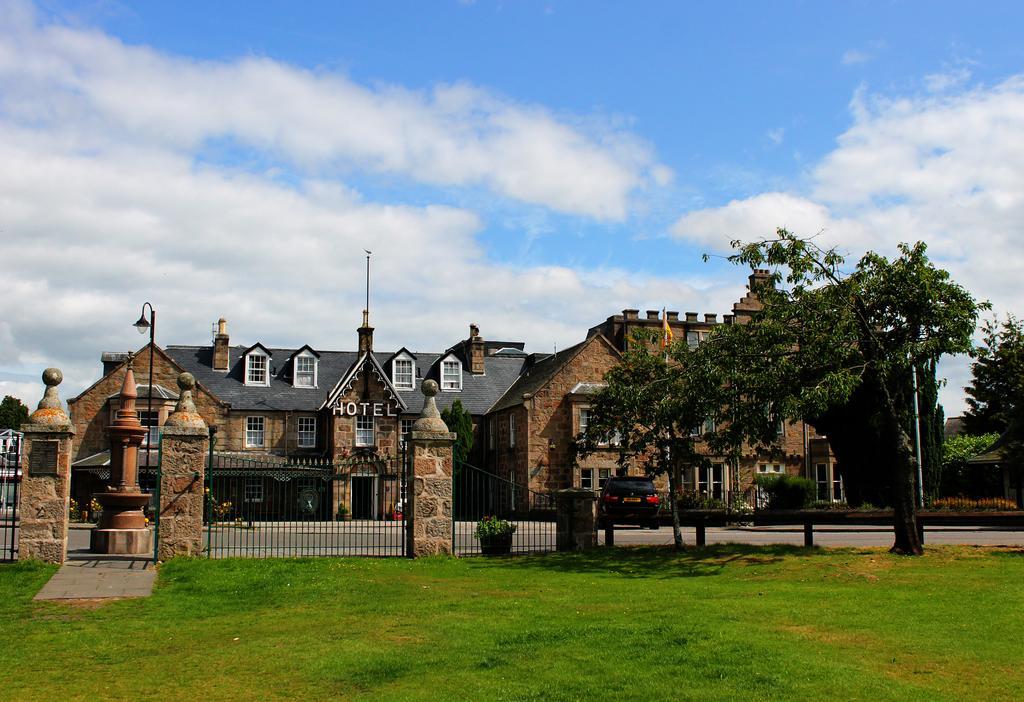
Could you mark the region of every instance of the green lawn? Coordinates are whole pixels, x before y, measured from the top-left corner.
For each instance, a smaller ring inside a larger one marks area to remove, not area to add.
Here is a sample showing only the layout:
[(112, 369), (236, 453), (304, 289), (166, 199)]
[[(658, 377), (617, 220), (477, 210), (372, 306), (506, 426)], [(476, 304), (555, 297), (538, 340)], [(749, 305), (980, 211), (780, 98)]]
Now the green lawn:
[(590, 554), (507, 559), (372, 560), (368, 559), (176, 561), (164, 565), (153, 597), (92, 607), (30, 601), (53, 568), (27, 564), (0, 566), (0, 694), (5, 699), (260, 700), (264, 699), (455, 700), (603, 700), (871, 699), (986, 700), (1024, 698), (1024, 551), (933, 547), (924, 558), (901, 558), (880, 551), (816, 550), (732, 546), (685, 552), (621, 549)]

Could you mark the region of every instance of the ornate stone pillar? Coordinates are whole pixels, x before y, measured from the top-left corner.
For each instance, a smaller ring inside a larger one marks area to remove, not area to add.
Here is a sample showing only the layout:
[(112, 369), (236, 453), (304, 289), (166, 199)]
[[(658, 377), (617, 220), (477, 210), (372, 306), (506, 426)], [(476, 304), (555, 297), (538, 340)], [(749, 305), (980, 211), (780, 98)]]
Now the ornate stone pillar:
[(152, 553), (152, 533), (147, 525), (144, 510), (150, 499), (149, 495), (141, 491), (138, 484), (138, 450), (148, 430), (140, 424), (136, 409), (137, 389), (131, 362), (129, 362), (120, 394), (121, 406), (109, 427), (111, 482), (107, 489), (93, 496), (103, 506), (99, 522), (90, 534), (90, 549), (93, 553), (142, 555)]
[(596, 495), (590, 490), (579, 488), (570, 488), (553, 492), (556, 502), (556, 547), (558, 551), (579, 551), (593, 549), (597, 544), (596, 519)]
[(412, 519), (411, 536), (411, 554), (415, 557), (439, 554), (451, 554), (453, 550), (452, 541), (453, 513), (452, 502), (453, 446), (456, 435), (450, 432), (440, 416), (434, 397), (438, 391), (437, 381), (427, 380), (422, 383), (422, 391), (427, 399), (419, 418), (413, 423), (409, 440), (412, 454), (412, 485), (409, 491), (410, 513)]
[(24, 434), (23, 449), (22, 479), (19, 506), (19, 558), (23, 560), (33, 559), (54, 563), (62, 563), (66, 560), (72, 449), (74, 430), (58, 396), (57, 389), (63, 378), (60, 369), (48, 368), (42, 373), (42, 379), (47, 388), (37, 409), (29, 418), (29, 423), (22, 425), (21, 430)]
[(157, 523), (158, 559), (162, 561), (177, 556), (200, 556), (203, 548), (204, 479), (209, 447), (209, 429), (196, 409), (192, 395), (196, 380), (190, 373), (183, 373), (178, 376), (179, 398), (176, 408), (166, 421), (162, 432), (159, 517)]

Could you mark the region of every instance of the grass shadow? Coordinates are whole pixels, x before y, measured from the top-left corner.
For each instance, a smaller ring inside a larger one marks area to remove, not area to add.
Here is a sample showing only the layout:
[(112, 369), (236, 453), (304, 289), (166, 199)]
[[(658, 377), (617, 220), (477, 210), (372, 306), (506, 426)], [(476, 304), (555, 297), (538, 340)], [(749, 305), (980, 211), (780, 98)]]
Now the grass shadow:
[(764, 565), (777, 564), (788, 558), (810, 558), (859, 553), (859, 549), (830, 549), (826, 551), (789, 545), (716, 544), (700, 548), (689, 547), (677, 552), (672, 546), (605, 547), (583, 552), (524, 555), (494, 558), (482, 557), (472, 559), (474, 567), (554, 571), (570, 573), (613, 573), (627, 578), (658, 579), (685, 577), (708, 577), (718, 575), (731, 565)]

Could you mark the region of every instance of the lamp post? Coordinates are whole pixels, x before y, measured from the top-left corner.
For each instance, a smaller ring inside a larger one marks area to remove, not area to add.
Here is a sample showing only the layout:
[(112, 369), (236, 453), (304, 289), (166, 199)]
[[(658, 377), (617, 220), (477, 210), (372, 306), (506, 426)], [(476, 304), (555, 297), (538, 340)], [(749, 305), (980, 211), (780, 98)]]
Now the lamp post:
[[(147, 405), (148, 421), (156, 423), (153, 416), (153, 376), (155, 325), (155, 311), (152, 305), (148, 301), (143, 304), (139, 320), (133, 325), (141, 335), (149, 331), (149, 363)], [(146, 466), (148, 470), (152, 467), (151, 463), (152, 425), (147, 425), (146, 452)], [(149, 319), (146, 318), (146, 310), (148, 306), (150, 314)]]

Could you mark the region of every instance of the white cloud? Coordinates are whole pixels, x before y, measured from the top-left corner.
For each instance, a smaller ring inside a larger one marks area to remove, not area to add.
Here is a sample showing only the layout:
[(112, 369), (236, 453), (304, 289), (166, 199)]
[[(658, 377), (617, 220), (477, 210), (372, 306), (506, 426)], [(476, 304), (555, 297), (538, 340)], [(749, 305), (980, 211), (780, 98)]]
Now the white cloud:
[(159, 146), (186, 154), (222, 138), (273, 155), (308, 174), (359, 169), (399, 175), (433, 186), (484, 186), (498, 195), (568, 213), (609, 220), (625, 218), (631, 193), (661, 178), (661, 169), (649, 147), (630, 133), (609, 128), (603, 133), (587, 133), (539, 106), (522, 104), (468, 84), (438, 85), (429, 90), (415, 91), (393, 85), (366, 87), (341, 74), (304, 70), (266, 58), (252, 57), (231, 61), (197, 61), (158, 53), (146, 47), (130, 46), (99, 32), (53, 25), (39, 26), (25, 5), (0, 5), (5, 32), (0, 35), (0, 105), (8, 120), (25, 125), (59, 127), (69, 145), (91, 149), (111, 148), (113, 144)]
[[(769, 234), (780, 225), (807, 236), (822, 231), (822, 242), (838, 245), (855, 257), (870, 248), (891, 254), (899, 241), (926, 240), (933, 258), (980, 298), (992, 300), (997, 310), (1019, 312), (1024, 306), (1024, 289), (1020, 284), (1020, 271), (1024, 269), (1024, 76), (1016, 76), (994, 87), (979, 87), (953, 94), (929, 95), (896, 99), (873, 97), (860, 90), (851, 103), (854, 124), (838, 138), (838, 146), (810, 171), (808, 192), (768, 192), (721, 206), (687, 213), (671, 229), (678, 238), (722, 250), (732, 238), (749, 240)], [(959, 381), (945, 388), (942, 399), (951, 415), (962, 408), (963, 359), (947, 362), (942, 368)]]
[(781, 144), (784, 139), (785, 133), (785, 129), (781, 127), (768, 130), (766, 134), (769, 140), (775, 145)]
[[(468, 209), (425, 202), (414, 206), (369, 201), (341, 180), (349, 172), (390, 172), (425, 183), (475, 188), (585, 217), (613, 219), (625, 216), (630, 193), (649, 179), (664, 185), (673, 177), (636, 138), (613, 127), (583, 131), (540, 107), (520, 105), (476, 87), (450, 84), (422, 94), (394, 86), (366, 88), (342, 76), (306, 72), (265, 59), (199, 63), (125, 45), (101, 33), (53, 26), (38, 27), (24, 6), (5, 5), (0, 13), (0, 238), (5, 267), (0, 286), (5, 311), (0, 329), (0, 392), (11, 392), (33, 406), (41, 394), (38, 373), (51, 364), (64, 370), (63, 398), (71, 397), (98, 377), (101, 351), (137, 349), (143, 341), (131, 326), (146, 299), (158, 309), (158, 343), (209, 343), (211, 322), (225, 315), (233, 342), (352, 349), (362, 306), (363, 248), (374, 250), (372, 314), (378, 348), (442, 349), (467, 335), (469, 320), (479, 322), (485, 337), (527, 340), (537, 351), (577, 342), (588, 326), (625, 307), (671, 305), (720, 310), (734, 298), (734, 287), (694, 286), (680, 280), (637, 276), (621, 269), (578, 270), (557, 266), (518, 268), (488, 259), (476, 240), (485, 222)], [(198, 157), (213, 140), (242, 145), (266, 169), (248, 173)]]

